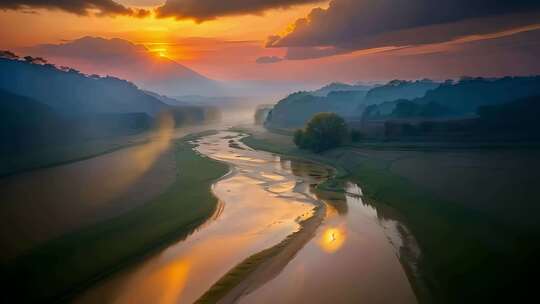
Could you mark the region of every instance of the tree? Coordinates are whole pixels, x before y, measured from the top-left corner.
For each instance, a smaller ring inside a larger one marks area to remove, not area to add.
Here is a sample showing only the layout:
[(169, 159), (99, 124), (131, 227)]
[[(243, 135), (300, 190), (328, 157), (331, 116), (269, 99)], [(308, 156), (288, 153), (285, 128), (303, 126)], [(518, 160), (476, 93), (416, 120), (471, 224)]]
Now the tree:
[(412, 101), (407, 100), (403, 100), (398, 102), (397, 102), (396, 106), (392, 114), (393, 116), (401, 118), (411, 117), (415, 117), (418, 114), (420, 107), (419, 105)]
[(27, 62), (33, 64), (47, 64), (47, 62), (44, 58), (40, 57), (25, 56), (24, 59)]
[(297, 146), (302, 149), (309, 149), (316, 153), (321, 152), (340, 146), (345, 140), (348, 134), (347, 126), (343, 118), (334, 113), (319, 113), (312, 118), (307, 124), (305, 130), (297, 130), (294, 135), (294, 141)]
[(19, 57), (14, 53), (10, 51), (6, 50), (0, 50), (0, 58), (3, 58), (13, 60), (19, 59)]
[(361, 132), (357, 130), (351, 130), (350, 134), (350, 138), (352, 142), (359, 142), (365, 138), (365, 135)]

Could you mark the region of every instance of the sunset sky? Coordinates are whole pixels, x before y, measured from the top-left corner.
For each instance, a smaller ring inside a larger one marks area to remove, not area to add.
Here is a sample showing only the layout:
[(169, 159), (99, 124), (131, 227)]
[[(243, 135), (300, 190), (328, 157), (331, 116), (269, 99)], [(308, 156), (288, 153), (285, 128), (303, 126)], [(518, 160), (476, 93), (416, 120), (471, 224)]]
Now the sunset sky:
[(465, 75), (480, 76), (524, 75), (540, 74), (540, 1), (519, 0), (515, 1), (464, 0), (448, 1), (418, 0), (340, 0), (324, 1), (302, 0), (230, 0), (99, 0), (81, 1), (0, 0), (0, 49), (14, 50), (39, 44), (58, 44), (86, 36), (125, 39), (137, 44), (142, 44), (159, 56), (171, 58), (211, 78), (226, 81), (292, 81), (318, 84), (333, 81), (379, 81), (400, 78), (410, 79), (428, 77), (441, 79)]

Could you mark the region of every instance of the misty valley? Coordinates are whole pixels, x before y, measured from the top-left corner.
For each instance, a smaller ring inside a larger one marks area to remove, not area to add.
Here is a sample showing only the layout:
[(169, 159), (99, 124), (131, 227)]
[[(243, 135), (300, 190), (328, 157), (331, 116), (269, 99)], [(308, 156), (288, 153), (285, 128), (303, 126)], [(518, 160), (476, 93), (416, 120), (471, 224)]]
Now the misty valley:
[(300, 1), (127, 0), (85, 1), (13, 1), (0, 1), (0, 177), (0, 270), (2, 303), (141, 303), (343, 304), (356, 303), (519, 303), (534, 300), (540, 241), (540, 4), (535, 1), (392, 1), (312, 0)]

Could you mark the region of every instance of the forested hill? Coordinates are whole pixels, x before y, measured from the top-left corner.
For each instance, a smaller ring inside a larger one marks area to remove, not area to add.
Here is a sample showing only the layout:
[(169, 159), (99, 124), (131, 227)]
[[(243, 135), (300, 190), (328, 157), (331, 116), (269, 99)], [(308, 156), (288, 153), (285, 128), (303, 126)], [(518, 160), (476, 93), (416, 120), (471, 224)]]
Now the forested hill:
[(171, 115), (177, 127), (189, 124), (198, 124), (213, 120), (219, 119), (219, 110), (210, 107), (193, 105), (169, 105), (165, 103), (166, 97), (140, 90), (133, 84), (127, 81), (111, 77), (88, 76), (68, 67), (58, 67), (47, 63), (46, 59), (30, 57), (20, 58), (8, 51), (0, 51), (0, 175), (36, 166), (33, 158), (24, 155), (42, 154), (52, 156), (36, 162), (39, 166), (47, 164), (51, 158), (61, 162), (67, 160), (60, 151), (64, 150), (85, 152), (86, 143), (95, 140), (105, 140), (112, 145), (122, 137), (151, 130), (157, 126), (162, 114)]
[(423, 95), (429, 90), (435, 88), (441, 84), (430, 80), (409, 81), (399, 80), (394, 80), (384, 85), (375, 87), (368, 87), (360, 85), (350, 85), (334, 83), (312, 92), (300, 92), (292, 94), (278, 102), (268, 117), (266, 124), (267, 126), (277, 128), (295, 128), (302, 127), (314, 114), (322, 112), (333, 112), (345, 117), (350, 117), (361, 116), (367, 106), (374, 104), (378, 104), (388, 101), (392, 101), (399, 98), (415, 98)]
[(475, 116), (479, 108), (483, 106), (498, 105), (533, 96), (540, 96), (540, 76), (533, 76), (531, 77), (508, 77), (492, 79), (482, 78), (465, 78), (455, 82), (447, 82), (441, 85), (437, 88), (429, 91), (422, 97), (409, 100), (403, 99), (395, 100), (386, 105), (388, 109), (382, 109), (383, 104), (370, 106), (366, 111), (363, 116), (368, 119), (405, 118), (467, 117)]
[(127, 81), (111, 77), (88, 76), (69, 68), (58, 68), (38, 58), (29, 58), (25, 60), (0, 58), (0, 88), (15, 94), (37, 100), (49, 106), (58, 112), (63, 114), (108, 113), (131, 113), (135, 112), (144, 113), (153, 116), (167, 108), (166, 104), (140, 90), (133, 84)]
[(411, 99), (424, 96), (427, 92), (440, 86), (441, 84), (428, 79), (422, 79), (424, 80), (413, 81), (395, 80), (391, 81), (385, 85), (371, 89), (366, 96), (366, 104), (378, 104), (384, 102), (400, 99)]
[(317, 90), (310, 92), (311, 95), (318, 96), (326, 96), (331, 93), (333, 92), (348, 91), (364, 91), (366, 92), (373, 88), (373, 86), (359, 84), (353, 85), (337, 82), (333, 82)]
[(413, 100), (420, 104), (427, 104), (431, 102), (436, 102), (459, 113), (476, 112), (479, 106), (500, 104), (522, 98), (540, 95), (540, 76), (534, 76), (532, 77), (507, 77), (494, 79), (478, 78), (465, 78), (456, 83), (448, 83), (426, 93), (424, 97)]

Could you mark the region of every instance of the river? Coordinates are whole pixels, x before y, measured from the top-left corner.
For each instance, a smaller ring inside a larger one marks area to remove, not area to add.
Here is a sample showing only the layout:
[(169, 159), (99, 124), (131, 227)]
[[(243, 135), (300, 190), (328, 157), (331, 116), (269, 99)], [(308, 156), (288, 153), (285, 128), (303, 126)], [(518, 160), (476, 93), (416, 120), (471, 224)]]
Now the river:
[(241, 303), (415, 303), (416, 299), (402, 266), (401, 250), (406, 244), (403, 225), (363, 201), (361, 187), (348, 182), (345, 193), (320, 193), (313, 190), (315, 186), (328, 178), (334, 172), (331, 168), (311, 162), (284, 158), (262, 151), (252, 150), (240, 141), (243, 135), (234, 132), (222, 131), (215, 135), (207, 136), (197, 141), (199, 153), (231, 165), (231, 172), (214, 184), (212, 190), (219, 200), (219, 208), (207, 222), (188, 237), (149, 257), (145, 260), (100, 282), (75, 299), (76, 303), (191, 303), (196, 300), (230, 269), (250, 256), (279, 243), (289, 235), (299, 230), (303, 220), (319, 215), (317, 210), (322, 210), (322, 224), (313, 228), (312, 236), (287, 260), (281, 262), (282, 268), (263, 278), (263, 284), (254, 284), (234, 299)]

